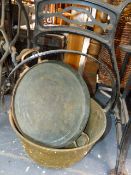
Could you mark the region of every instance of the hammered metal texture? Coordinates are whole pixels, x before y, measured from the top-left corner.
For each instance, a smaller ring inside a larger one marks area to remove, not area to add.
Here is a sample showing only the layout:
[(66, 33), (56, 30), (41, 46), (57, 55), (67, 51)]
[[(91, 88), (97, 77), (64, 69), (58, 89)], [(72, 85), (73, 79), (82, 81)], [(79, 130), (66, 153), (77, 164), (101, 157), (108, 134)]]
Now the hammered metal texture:
[(85, 157), (95, 143), (100, 139), (104, 132), (106, 128), (106, 117), (104, 112), (100, 106), (93, 100), (91, 100), (91, 110), (89, 119), (88, 123), (84, 132), (89, 136), (89, 143), (84, 145), (85, 146), (69, 149), (54, 149), (38, 145), (32, 141), (31, 141), (23, 136), (18, 129), (15, 124), (13, 118), (14, 117), (12, 111), (10, 113), (10, 117), (9, 117), (11, 125), (14, 130), (19, 138), (20, 138), (25, 149), (31, 158), (36, 162), (41, 165), (46, 167), (57, 168), (63, 168), (68, 167), (74, 164), (79, 161), (84, 157)]

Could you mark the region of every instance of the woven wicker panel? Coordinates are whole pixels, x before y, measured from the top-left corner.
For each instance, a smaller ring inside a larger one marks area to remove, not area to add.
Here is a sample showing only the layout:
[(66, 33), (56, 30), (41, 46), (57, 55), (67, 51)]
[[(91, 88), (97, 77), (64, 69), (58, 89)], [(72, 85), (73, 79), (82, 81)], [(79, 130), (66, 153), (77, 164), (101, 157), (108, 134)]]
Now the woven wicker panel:
[[(128, 5), (125, 9), (122, 14), (118, 25), (116, 34), (115, 39), (115, 49), (117, 61), (119, 69), (120, 70), (126, 53), (120, 50), (119, 47), (120, 44), (130, 44), (131, 42), (131, 5)], [(99, 59), (100, 59), (104, 62), (111, 68), (110, 56), (106, 48), (102, 47), (101, 51), (99, 55)], [(110, 81), (108, 76), (106, 72), (107, 71), (104, 71), (102, 67), (100, 67), (99, 76), (99, 80), (102, 84), (103, 83), (107, 85), (110, 85)], [(127, 81), (128, 77), (131, 72), (131, 58), (127, 66), (125, 74), (121, 83), (121, 87), (125, 87), (125, 85)], [(121, 4), (119, 3), (122, 2), (122, 0), (116, 0), (112, 3), (115, 5)]]

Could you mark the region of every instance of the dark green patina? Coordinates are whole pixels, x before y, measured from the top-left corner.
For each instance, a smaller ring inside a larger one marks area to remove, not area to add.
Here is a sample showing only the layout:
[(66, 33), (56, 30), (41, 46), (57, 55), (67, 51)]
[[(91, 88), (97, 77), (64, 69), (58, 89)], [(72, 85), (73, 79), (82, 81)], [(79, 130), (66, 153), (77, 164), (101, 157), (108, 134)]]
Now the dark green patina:
[(14, 92), (14, 109), (15, 119), (22, 133), (39, 143), (50, 147), (54, 147), (59, 148), (67, 145), (71, 143), (78, 138), (84, 129), (87, 123), (90, 111), (90, 97), (88, 89), (83, 79), (79, 73), (68, 65), (61, 62), (49, 61), (36, 65), (26, 72), (18, 82)]

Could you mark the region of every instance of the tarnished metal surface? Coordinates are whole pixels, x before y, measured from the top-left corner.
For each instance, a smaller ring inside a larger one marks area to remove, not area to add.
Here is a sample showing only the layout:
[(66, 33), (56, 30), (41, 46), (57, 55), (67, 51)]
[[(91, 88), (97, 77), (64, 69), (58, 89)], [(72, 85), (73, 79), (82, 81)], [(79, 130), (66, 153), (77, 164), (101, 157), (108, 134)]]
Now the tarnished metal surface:
[[(114, 108), (117, 104), (120, 93), (119, 94), (120, 88), (120, 82), (117, 64), (114, 49), (114, 37), (116, 30), (116, 26), (117, 26), (120, 15), (125, 6), (131, 2), (130, 0), (126, 0), (123, 4), (117, 7), (116, 7), (109, 5), (100, 2), (88, 0), (88, 1), (82, 0), (84, 1), (76, 0), (62, 0), (64, 1), (58, 0), (56, 1), (52, 0), (48, 1), (48, 0), (43, 1), (41, 0), (37, 0), (36, 3), (36, 12), (37, 16), (36, 21), (36, 28), (37, 32), (35, 34), (35, 42), (37, 43), (39, 36), (49, 33), (69, 33), (78, 34), (83, 36), (92, 38), (100, 42), (105, 45), (108, 49), (111, 55), (111, 60), (113, 67), (113, 73), (114, 71), (116, 81), (113, 90), (112, 97), (107, 109), (109, 110), (112, 109), (114, 110)], [(42, 5), (51, 4), (56, 4), (58, 3), (81, 4), (83, 6), (91, 6), (91, 8), (97, 8), (95, 9), (101, 11), (105, 14), (109, 15), (110, 19), (109, 23), (103, 24), (99, 22), (92, 18), (92, 16), (89, 11), (86, 10), (82, 8), (74, 7), (69, 7), (64, 9), (63, 12), (53, 14), (49, 13), (44, 14), (41, 9)], [(89, 24), (89, 22), (84, 22), (80, 23), (80, 21), (74, 21), (64, 18), (62, 13), (66, 12), (69, 10), (75, 10), (79, 12), (83, 12), (88, 15), (91, 19), (92, 20)], [(49, 18), (51, 18), (53, 15), (57, 17), (61, 18), (67, 22), (72, 23), (76, 25), (76, 27), (72, 26), (50, 26), (42, 25), (42, 19)], [(87, 29), (83, 29), (81, 28), (81, 24), (86, 26), (91, 25), (96, 25), (100, 27), (106, 32), (105, 35), (100, 35), (91, 31)], [(38, 54), (29, 58), (28, 60), (32, 60), (41, 55), (42, 54)], [(64, 52), (63, 50), (61, 51), (50, 51), (54, 54), (55, 52), (59, 53), (60, 52)], [(119, 122), (119, 117), (118, 119), (116, 115), (117, 121), (118, 124)], [(43, 54), (45, 56), (47, 52)], [(22, 61), (24, 62), (21, 65), (27, 62)], [(15, 68), (16, 70), (19, 66)], [(39, 10), (41, 10), (41, 14), (40, 12)]]
[(5, 4), (6, 4), (5, 0), (2, 1), (2, 5), (1, 10), (2, 8), (1, 17), (0, 28), (0, 32), (1, 32), (4, 38), (6, 45), (6, 50), (3, 55), (1, 59), (0, 60), (0, 95), (1, 93), (1, 86), (2, 72), (3, 64), (5, 60), (9, 54), (9, 42), (7, 34), (6, 34), (4, 26), (6, 25), (4, 24), (5, 18)]
[[(76, 34), (90, 38), (94, 39), (102, 44), (106, 45), (107, 49), (108, 49), (111, 56), (111, 61), (116, 81), (114, 88), (113, 87), (114, 98), (111, 102), (112, 110), (116, 104), (120, 94), (120, 79), (116, 59), (114, 47), (114, 39), (117, 25), (121, 14), (123, 10), (130, 2), (130, 0), (127, 0), (124, 2), (119, 6), (115, 6), (104, 3), (102, 1), (88, 0), (89, 1), (84, 0), (80, 1), (81, 0), (49, 0), (51, 1), (46, 0), (42, 1), (43, 0), (37, 0), (35, 1), (36, 9), (36, 21), (34, 42), (37, 43), (38, 38), (42, 35), (52, 33), (71, 33)], [(74, 10), (79, 13), (84, 13), (92, 20), (84, 22), (86, 21), (81, 22), (77, 20), (68, 19), (63, 16), (64, 12), (68, 12), (70, 10)], [(64, 20), (70, 24), (73, 24), (69, 26), (64, 25), (60, 26), (52, 25), (47, 25), (43, 23), (44, 19), (50, 18), (57, 17)], [(109, 16), (110, 20), (109, 21), (104, 23), (94, 18), (89, 10), (90, 8), (94, 8), (99, 11), (104, 13), (104, 14)], [(46, 5), (51, 5), (51, 4), (55, 5), (60, 3), (65, 5), (65, 3), (70, 5), (61, 12), (47, 13), (46, 9)], [(100, 27), (104, 31), (104, 35), (99, 34), (87, 28), (88, 26), (92, 26), (94, 25)], [(82, 7), (78, 7), (79, 3)], [(86, 26), (85, 29), (81, 27)]]
[[(54, 13), (44, 14), (41, 10), (42, 5), (49, 4), (47, 5), (52, 4), (65, 3), (65, 1), (58, 0), (56, 1), (53, 0), (49, 1), (45, 0), (43, 3), (42, 0), (38, 0), (37, 2), (36, 0), (36, 17), (37, 15), (36, 22), (36, 29), (38, 30), (36, 36), (36, 40), (37, 42), (37, 37), (42, 34), (40, 33), (53, 32), (65, 32), (69, 33), (80, 34), (80, 35), (92, 38), (104, 44), (105, 44), (108, 49), (111, 56), (111, 62), (115, 76), (116, 80), (116, 84), (113, 89), (114, 93), (114, 98), (112, 102), (111, 100), (112, 107), (111, 111), (114, 111), (114, 107), (119, 104), (120, 90), (120, 78), (117, 65), (114, 47), (114, 38), (119, 19), (121, 14), (124, 9), (131, 1), (129, 0), (125, 0), (120, 6), (114, 7), (113, 6), (101, 3), (101, 1), (97, 2), (93, 0), (83, 1), (76, 0), (72, 1), (71, 0), (67, 0), (66, 3), (71, 4), (80, 4), (86, 6), (95, 8), (96, 10), (104, 12), (104, 14), (108, 14), (110, 18), (110, 19), (109, 23), (114, 24), (111, 26), (110, 24), (109, 29), (106, 24), (107, 29), (105, 35), (100, 36), (99, 34), (93, 32), (86, 29), (86, 31), (81, 28), (82, 24), (87, 26), (92, 25), (98, 25), (96, 26), (103, 28), (101, 29), (105, 29), (103, 24), (101, 25), (97, 23), (99, 22), (93, 19), (92, 20), (92, 16), (90, 12), (86, 9), (74, 7), (69, 9), (69, 7), (64, 9), (63, 12), (67, 11), (71, 9), (75, 10), (79, 12), (83, 12), (87, 14), (91, 19), (91, 22), (81, 23), (81, 27), (79, 21), (73, 21), (65, 18), (62, 13)], [(62, 18), (64, 20), (69, 23), (73, 23), (73, 24), (77, 25), (77, 27), (55, 26), (52, 27), (44, 25), (45, 24), (41, 23), (42, 19), (50, 17), (54, 16), (53, 15), (56, 17)], [(117, 124), (117, 128), (121, 122), (119, 119), (119, 116), (121, 112), (119, 108), (118, 110), (118, 115), (116, 115)], [(119, 131), (120, 130), (117, 130), (118, 138), (117, 137), (118, 145), (118, 151), (119, 149), (119, 142), (121, 138)]]
[[(131, 120), (128, 113), (127, 108), (127, 104), (126, 106), (125, 100), (127, 96), (129, 93), (129, 91), (131, 83), (131, 74), (129, 74), (128, 79), (126, 83), (126, 85), (122, 95), (120, 103), (121, 105), (120, 107), (121, 111), (124, 116), (124, 118), (128, 118), (128, 119), (124, 124), (122, 135), (120, 138), (121, 139), (118, 146), (119, 146), (117, 151), (117, 158), (115, 170), (115, 173), (118, 174), (126, 175), (128, 173), (125, 173), (125, 164), (129, 147), (131, 144), (131, 139), (130, 135), (131, 131)], [(125, 46), (125, 45), (120, 47), (126, 52), (125, 59), (128, 61), (124, 63), (127, 64), (122, 66), (123, 73), (125, 73), (126, 69), (124, 68), (128, 63), (129, 56), (131, 55), (131, 47), (130, 45)], [(121, 121), (123, 117), (120, 112)], [(122, 103), (123, 102), (125, 103)]]
[(50, 62), (45, 62), (36, 65), (29, 70), (22, 76), (17, 85), (14, 92), (13, 103), (13, 112), (18, 126), (22, 133), (40, 143), (47, 145), (51, 147), (61, 147), (69, 144), (73, 142), (81, 133), (85, 127), (89, 116), (90, 110), (90, 96), (86, 85), (80, 74), (68, 65), (61, 62), (49, 61)]
[[(3, 48), (4, 52), (1, 58), (0, 59), (0, 95), (1, 93), (1, 85), (2, 73), (3, 65), (9, 54), (11, 54), (13, 64), (14, 64), (15, 67), (16, 63), (16, 49), (14, 49), (15, 44), (19, 36), (20, 31), (20, 27), (21, 13), (23, 12), (26, 22), (27, 30), (27, 47), (30, 47), (30, 27), (28, 19), (28, 16), (23, 4), (21, 0), (17, 0), (16, 2), (18, 6), (19, 10), (18, 19), (18, 26), (16, 34), (12, 40), (10, 41), (6, 32), (5, 25), (5, 15), (6, 1), (4, 0), (1, 1), (1, 7), (2, 5), (1, 9), (2, 11), (1, 15), (0, 32), (1, 32), (4, 39), (4, 43)], [(12, 27), (11, 25), (10, 27)]]
[[(11, 77), (15, 72), (16, 71), (22, 66), (25, 64), (26, 64), (32, 61), (33, 60), (38, 59), (40, 57), (46, 56), (54, 54), (70, 53), (81, 55), (82, 55), (91, 59), (97, 62), (102, 65), (102, 67), (106, 70), (109, 75), (111, 79), (112, 85), (112, 89), (114, 89), (115, 84), (115, 80), (113, 76), (112, 77), (112, 73), (108, 67), (103, 63), (99, 60), (98, 60), (90, 55), (85, 54), (79, 51), (65, 50), (59, 49), (61, 50), (54, 50), (42, 52), (35, 54), (27, 58), (16, 66), (9, 75), (8, 78), (12, 78)], [(114, 95), (114, 91), (112, 91), (111, 97), (109, 101), (104, 110), (105, 112), (109, 112), (114, 101), (115, 96)]]
[[(37, 43), (38, 38), (42, 35), (49, 33), (71, 33), (76, 34), (94, 39), (105, 45), (110, 51), (112, 64), (113, 66), (113, 71), (115, 75), (116, 80), (116, 84), (113, 91), (114, 93), (114, 98), (111, 103), (112, 107), (114, 107), (118, 99), (120, 88), (119, 75), (114, 50), (114, 37), (120, 14), (125, 5), (129, 3), (129, 1), (128, 1), (120, 7), (115, 7), (111, 5), (108, 5), (104, 3), (96, 1), (92, 1), (88, 0), (88, 1), (71, 0), (63, 1), (59, 0), (55, 1), (54, 0), (48, 1), (46, 0), (44, 1), (39, 0), (35, 2), (36, 6), (36, 24), (35, 28), (36, 32), (35, 33), (34, 42)], [(90, 21), (82, 22), (75, 20), (68, 19), (62, 15), (64, 12), (68, 12), (70, 10), (74, 10), (79, 13), (83, 13), (87, 15), (91, 20)], [(47, 18), (52, 18), (50, 17), (61, 18), (70, 24), (73, 24), (69, 26), (64, 25), (60, 26), (53, 25), (55, 26), (49, 25), (50, 26), (44, 25), (43, 21)], [(52, 5), (50, 4), (56, 5), (60, 3), (65, 4), (65, 3), (70, 5), (61, 12), (47, 13), (46, 14), (46, 10), (44, 10), (46, 5)], [(89, 10), (90, 8), (94, 8), (99, 11), (102, 12), (110, 17), (110, 21), (104, 23), (94, 18)], [(101, 27), (104, 32), (104, 35), (101, 35), (87, 28), (85, 28), (89, 26), (95, 26)], [(80, 4), (81, 5), (80, 7), (76, 6)], [(83, 26), (86, 26), (84, 29)]]
[[(25, 149), (31, 158), (37, 162), (38, 163), (46, 167), (59, 168), (63, 168), (68, 167), (75, 163), (79, 161), (89, 152), (91, 148), (100, 138), (103, 134), (105, 130), (106, 126), (106, 118), (105, 114), (99, 105), (93, 100), (91, 100), (91, 111), (89, 120), (86, 128), (84, 132), (88, 134), (90, 140), (89, 143), (81, 147), (76, 148), (72, 149), (53, 149), (38, 145), (32, 141), (30, 141), (22, 135), (16, 126), (13, 119), (13, 113), (10, 113), (10, 121), (11, 125), (18, 136), (21, 140), (24, 145)], [(97, 128), (96, 126), (97, 124)]]

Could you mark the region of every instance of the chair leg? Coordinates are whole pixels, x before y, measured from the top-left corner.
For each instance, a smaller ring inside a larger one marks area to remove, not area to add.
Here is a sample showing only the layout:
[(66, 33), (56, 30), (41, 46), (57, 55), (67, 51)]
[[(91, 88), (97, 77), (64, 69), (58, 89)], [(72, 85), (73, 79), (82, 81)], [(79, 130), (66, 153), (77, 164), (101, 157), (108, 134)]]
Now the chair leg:
[(131, 131), (131, 120), (130, 120), (124, 130), (122, 138), (120, 145), (120, 152), (117, 158), (116, 165), (115, 169), (110, 172), (109, 175), (127, 175), (128, 173), (127, 174), (125, 166), (128, 150), (131, 143), (131, 139), (130, 135)]
[(128, 78), (128, 80), (125, 88), (123, 93), (122, 98), (126, 98), (126, 97), (129, 93), (131, 85), (131, 73)]
[(120, 146), (120, 154), (117, 161), (116, 168), (118, 174), (123, 173), (124, 170), (125, 172), (125, 164), (127, 156), (128, 151), (131, 141), (130, 132), (131, 134), (131, 120), (130, 120), (125, 128), (125, 130), (124, 130)]

